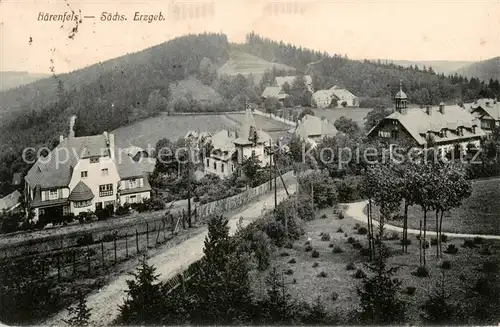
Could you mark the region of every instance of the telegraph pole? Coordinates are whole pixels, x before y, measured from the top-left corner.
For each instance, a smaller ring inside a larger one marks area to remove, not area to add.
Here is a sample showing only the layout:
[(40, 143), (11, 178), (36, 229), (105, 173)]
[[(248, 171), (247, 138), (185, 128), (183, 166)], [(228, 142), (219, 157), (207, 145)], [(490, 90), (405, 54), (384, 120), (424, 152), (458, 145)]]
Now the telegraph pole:
[(271, 148), (271, 140), (269, 140), (269, 147), (270, 163), (270, 171), (269, 175), (270, 181), (269, 179), (270, 185), (270, 190), (272, 190), (272, 166), (273, 164)]
[(274, 147), (272, 150), (272, 156), (274, 164), (274, 174), (275, 172), (274, 181), (274, 193), (275, 207), (275, 211), (277, 207), (277, 179), (276, 172), (277, 174), (276, 165), (276, 161), (274, 157)]
[(189, 149), (188, 158), (188, 225), (191, 229), (192, 226), (191, 215), (191, 191), (192, 183), (191, 179), (192, 175), (191, 158), (191, 145), (189, 142), (189, 144), (188, 151)]

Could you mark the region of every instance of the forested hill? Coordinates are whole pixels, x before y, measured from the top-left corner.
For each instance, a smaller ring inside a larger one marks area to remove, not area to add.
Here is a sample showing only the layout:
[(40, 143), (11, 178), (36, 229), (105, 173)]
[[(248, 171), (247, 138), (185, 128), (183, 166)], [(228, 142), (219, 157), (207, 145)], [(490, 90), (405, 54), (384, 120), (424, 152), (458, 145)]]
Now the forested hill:
[(45, 74), (30, 73), (25, 71), (0, 71), (0, 91), (10, 89), (18, 86), (27, 84), (50, 76), (51, 75)]
[(472, 63), (457, 70), (457, 73), (467, 77), (476, 77), (484, 81), (488, 81), (491, 79), (495, 80), (496, 79), (500, 79), (500, 57), (496, 57), (482, 61)]
[(88, 135), (111, 130), (128, 123), (167, 109), (167, 104), (170, 99), (169, 85), (199, 71), (200, 64), (203, 58), (211, 65), (220, 65), (228, 60), (228, 40), (224, 34), (202, 34), (183, 36), (139, 52), (130, 54), (69, 73), (42, 80), (0, 93), (1, 102), (0, 121), (0, 185), (9, 181), (14, 171), (25, 171), (27, 168), (20, 155), (23, 147), (56, 144), (59, 134), (67, 135), (68, 129), (69, 117), (74, 114), (78, 117), (75, 128), (77, 135)]
[(500, 95), (500, 87), (497, 80), (487, 84), (482, 82), (477, 78), (466, 78), (458, 75), (448, 76), (435, 73), (431, 67), (424, 69), (399, 66), (392, 63), (385, 64), (376, 62), (352, 60), (343, 56), (326, 54), (267, 39), (253, 33), (249, 33), (246, 40), (246, 51), (267, 60), (282, 63), (296, 68), (307, 74), (312, 74), (315, 89), (329, 88), (334, 85), (344, 86), (358, 96), (367, 97), (386, 97), (390, 94), (394, 95), (398, 88), (400, 79), (403, 79), (403, 86), (411, 102), (418, 104), (436, 104), (442, 101), (466, 102), (482, 97), (492, 97)]

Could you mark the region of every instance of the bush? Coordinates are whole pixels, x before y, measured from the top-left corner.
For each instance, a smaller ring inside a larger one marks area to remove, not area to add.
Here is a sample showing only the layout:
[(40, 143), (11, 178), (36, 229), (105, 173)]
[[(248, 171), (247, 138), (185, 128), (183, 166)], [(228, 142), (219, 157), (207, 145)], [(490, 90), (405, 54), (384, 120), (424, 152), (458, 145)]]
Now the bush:
[(429, 245), (429, 241), (426, 240), (422, 242), (422, 246), (423, 250), (425, 247), (425, 249), (429, 248), (430, 244)]
[(445, 234), (441, 234), (441, 236), (440, 240), (442, 243), (446, 243), (448, 239), (448, 236)]
[(480, 250), (479, 253), (482, 255), (492, 255), (492, 252), (489, 246), (483, 245)]
[(338, 214), (338, 219), (344, 219), (344, 215), (343, 211), (340, 211)]
[(313, 249), (311, 245), (307, 245), (305, 248), (305, 252), (309, 252), (313, 250), (311, 249)]
[(325, 278), (327, 277), (327, 273), (323, 271), (321, 271), (318, 275), (318, 277)]
[(335, 253), (343, 253), (343, 251), (341, 247), (337, 246), (334, 247), (332, 252)]
[(407, 240), (401, 240), (400, 243), (401, 245), (405, 244), (403, 245), (410, 245), (412, 243), (410, 239), (405, 239)]
[(353, 264), (355, 263), (350, 263), (346, 266), (346, 270), (355, 270), (356, 268), (357, 267)]
[(84, 246), (93, 244), (94, 242), (92, 233), (84, 233), (79, 239), (78, 237), (77, 244), (79, 246)]
[(285, 272), (286, 275), (293, 275), (294, 271), (291, 269), (287, 269)]
[(485, 273), (496, 273), (499, 271), (498, 266), (499, 265), (495, 262), (485, 262), (484, 264), (483, 262), (482, 271)]
[(306, 241), (305, 244), (306, 246), (311, 244), (311, 242), (310, 241)]
[(429, 276), (429, 272), (427, 268), (423, 266), (420, 266), (415, 273), (415, 276), (420, 277), (427, 277)]
[(361, 243), (357, 242), (356, 242), (352, 244), (353, 248), (361, 250), (363, 247)]
[(406, 289), (406, 294), (411, 295), (413, 295), (415, 293), (416, 289), (416, 287), (410, 286), (409, 285)]
[(361, 248), (360, 250), (360, 254), (363, 256), (370, 256), (371, 254), (371, 250), (368, 248)]
[(344, 237), (348, 237), (348, 234), (346, 233), (344, 233)]
[(348, 243), (351, 244), (355, 243), (358, 241), (352, 237), (349, 237), (347, 240)]
[(284, 257), (291, 255), (290, 254), (286, 252), (283, 252), (279, 254), (281, 255), (279, 256)]
[(99, 209), (98, 208), (95, 212), (96, 217), (97, 216), (99, 220), (105, 220), (113, 216), (114, 211), (114, 207), (111, 203), (109, 206), (108, 204), (105, 208)]
[(318, 258), (320, 255), (318, 251), (316, 250), (313, 251), (311, 256), (313, 257), (311, 258)]
[(126, 215), (130, 213), (130, 205), (127, 203), (126, 203), (122, 206), (118, 206), (116, 209), (115, 214), (119, 216)]
[(357, 269), (356, 273), (354, 275), (355, 278), (360, 279), (364, 278), (366, 277), (366, 273), (362, 270), (361, 269)]
[(338, 228), (336, 232), (339, 233), (343, 233), (344, 232), (342, 228)]
[(449, 261), (443, 261), (441, 265), (441, 268), (447, 270), (451, 269), (451, 262)]
[(329, 233), (326, 233), (322, 235), (321, 238), (322, 241), (330, 241), (331, 237)]
[(476, 244), (483, 244), (483, 238), (479, 237), (474, 237), (473, 241), (475, 245)]
[(357, 229), (360, 228), (360, 224), (358, 223), (356, 223), (353, 228), (353, 229)]
[(339, 296), (338, 293), (334, 292), (333, 292), (331, 296), (332, 301), (336, 301), (337, 300)]
[(334, 246), (333, 242), (332, 244), (331, 242), (329, 245), (329, 248), (333, 248)]
[(93, 213), (89, 211), (85, 212), (80, 212), (78, 215), (78, 219), (81, 224), (86, 223), (87, 223), (98, 220), (98, 217)]
[(453, 244), (449, 244), (447, 248), (444, 252), (448, 254), (456, 254), (458, 252), (458, 248)]
[(318, 262), (314, 262), (313, 266), (311, 267), (315, 268), (319, 266), (319, 263)]
[(363, 227), (359, 227), (361, 228), (358, 228), (358, 234), (362, 235), (366, 235), (368, 232), (367, 228)]
[(321, 215), (321, 219), (327, 219), (328, 218), (326, 214), (322, 214), (324, 215)]
[(291, 259), (287, 262), (290, 264), (295, 264), (296, 263), (296, 259), (294, 258)]
[(473, 240), (467, 239), (469, 240), (464, 240), (463, 245), (462, 243), (462, 247), (467, 248), (477, 248), (476, 242), (475, 244), (475, 240)]
[(437, 243), (437, 238), (431, 238), (431, 245), (435, 246), (436, 244), (437, 246), (438, 241)]
[(289, 242), (285, 244), (284, 247), (284, 248), (289, 249), (293, 249), (293, 243)]

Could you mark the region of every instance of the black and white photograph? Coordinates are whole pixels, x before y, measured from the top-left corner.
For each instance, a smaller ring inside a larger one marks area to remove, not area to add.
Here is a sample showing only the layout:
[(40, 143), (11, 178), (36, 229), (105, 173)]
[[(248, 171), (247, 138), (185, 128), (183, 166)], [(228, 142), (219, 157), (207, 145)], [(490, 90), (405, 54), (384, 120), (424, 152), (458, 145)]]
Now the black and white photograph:
[(496, 0), (301, 0), (0, 0), (0, 326), (265, 326), (428, 326), (443, 325), (500, 326), (500, 3)]

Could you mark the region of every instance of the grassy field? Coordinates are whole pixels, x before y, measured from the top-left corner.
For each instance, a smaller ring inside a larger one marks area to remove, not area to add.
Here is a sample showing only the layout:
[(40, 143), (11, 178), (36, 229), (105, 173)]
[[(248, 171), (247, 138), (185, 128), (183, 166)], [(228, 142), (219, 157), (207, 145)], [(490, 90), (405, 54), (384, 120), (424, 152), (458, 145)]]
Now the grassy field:
[(198, 100), (202, 103), (209, 103), (219, 102), (223, 99), (217, 92), (210, 87), (202, 83), (196, 78), (191, 77), (188, 79), (179, 81), (178, 83), (170, 83), (170, 89), (173, 100), (183, 97), (185, 97), (187, 93), (191, 93), (194, 99)]
[[(269, 132), (272, 131), (287, 131), (293, 127), (286, 124), (270, 118), (258, 115), (254, 115), (254, 120), (257, 127), (264, 130)], [(238, 113), (233, 113), (227, 114), (227, 117), (241, 124), (244, 122), (245, 116), (243, 112)]]
[[(352, 237), (358, 240), (366, 248), (367, 242), (366, 236), (358, 234), (355, 221), (349, 218), (340, 220), (332, 215), (333, 210), (329, 209), (319, 213), (318, 218), (324, 213), (328, 216), (324, 219), (317, 219), (306, 224), (305, 228), (306, 234), (299, 240), (294, 243), (292, 249), (281, 248), (272, 256), (272, 266), (276, 266), (285, 272), (285, 280), (292, 295), (296, 299), (307, 301), (311, 303), (319, 296), (328, 310), (334, 310), (344, 317), (351, 310), (359, 308), (359, 301), (356, 289), (361, 283), (361, 279), (354, 278), (357, 268), (369, 273), (365, 267), (366, 259), (360, 252), (347, 242), (348, 237)], [(434, 254), (435, 250), (433, 246), (428, 250), (428, 267), (431, 275), (426, 278), (417, 277), (412, 274), (418, 268), (419, 260), (418, 242), (415, 236), (410, 236), (412, 243), (408, 248), (409, 254), (402, 254), (398, 240), (386, 240), (385, 244), (390, 248), (391, 256), (388, 260), (389, 266), (399, 266), (396, 276), (402, 281), (402, 288), (401, 297), (409, 304), (406, 311), (412, 323), (420, 324), (420, 311), (419, 306), (424, 303), (428, 295), (440, 278), (441, 272)], [(461, 280), (467, 280), (469, 287), (479, 276), (477, 269), (481, 269), (483, 263), (489, 260), (498, 261), (498, 256), (500, 249), (500, 242), (486, 241), (491, 247), (493, 254), (488, 256), (479, 253), (479, 248), (473, 249), (461, 248), (462, 240), (449, 238), (444, 248), (449, 244), (454, 244), (460, 249), (456, 255), (443, 254), (443, 259), (451, 262), (451, 269), (446, 271), (447, 284), (447, 290), (453, 297), (463, 302), (462, 296), (465, 285)], [(268, 271), (258, 273), (253, 271), (253, 289), (259, 295), (265, 292), (265, 281)], [(319, 258), (312, 258), (312, 252), (305, 252), (305, 243), (308, 237), (312, 239), (311, 244), (313, 249), (319, 252)], [(406, 288), (410, 286), (416, 288), (416, 292), (412, 295), (405, 294)], [(331, 237), (330, 241), (322, 241), (320, 233), (329, 233)], [(333, 253), (332, 245), (342, 249), (343, 253)], [(355, 265), (355, 270), (347, 270), (346, 266), (351, 263)], [(333, 301), (334, 292), (339, 296)], [(322, 272), (326, 273), (326, 277), (319, 276)], [(295, 259), (295, 263), (290, 263), (291, 259)], [(340, 227), (343, 232), (336, 232)]]
[(283, 64), (270, 62), (242, 51), (234, 50), (230, 52), (230, 58), (228, 62), (220, 68), (219, 73), (221, 75), (228, 75), (233, 76), (239, 74), (246, 75), (253, 74), (255, 78), (255, 82), (258, 83), (263, 74), (267, 69), (272, 69), (274, 65), (278, 70), (296, 70), (289, 66)]
[(313, 108), (314, 113), (315, 111), (315, 116), (322, 117), (322, 115), (333, 122), (342, 116), (350, 118), (357, 123), (363, 128), (365, 120), (364, 119), (366, 116), (372, 109), (366, 108), (343, 108), (325, 109), (321, 109)]
[[(446, 214), (443, 219), (443, 232), (487, 234), (500, 235), (500, 179), (491, 179), (489, 180), (479, 180), (472, 182), (472, 194), (469, 198), (465, 200), (461, 207), (457, 208)], [(418, 229), (420, 220), (424, 216), (419, 207), (415, 206), (409, 208), (408, 216), (409, 214), (408, 224), (410, 228)], [(428, 215), (427, 229), (435, 232), (435, 215), (434, 212)], [(403, 222), (399, 220), (391, 221), (392, 225), (402, 226)], [(378, 215), (378, 210), (374, 210), (374, 214)]]

